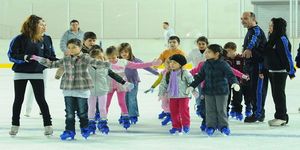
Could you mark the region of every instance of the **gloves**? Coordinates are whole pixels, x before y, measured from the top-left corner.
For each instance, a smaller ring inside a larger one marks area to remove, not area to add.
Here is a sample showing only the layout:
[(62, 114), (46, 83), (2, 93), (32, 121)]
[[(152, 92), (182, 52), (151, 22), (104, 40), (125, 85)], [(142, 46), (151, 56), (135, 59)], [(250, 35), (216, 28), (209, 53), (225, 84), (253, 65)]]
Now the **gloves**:
[(240, 86), (236, 83), (235, 83), (233, 85), (232, 83), (231, 89), (232, 87), (235, 91), (239, 91), (240, 90)]
[(189, 95), (193, 90), (194, 92), (194, 88), (189, 86), (186, 90), (186, 94)]
[(242, 77), (242, 79), (244, 79), (248, 81), (249, 79), (250, 81), (250, 77), (247, 75), (243, 74)]
[(29, 59), (32, 60), (34, 60), (40, 62), (43, 60), (43, 57), (38, 56), (34, 55), (31, 55)]
[(134, 88), (134, 84), (129, 82), (127, 82), (122, 86), (127, 90), (125, 91), (130, 91)]
[(148, 93), (149, 92), (153, 93), (154, 89), (154, 88), (151, 87), (151, 88), (145, 91), (144, 92), (144, 93)]

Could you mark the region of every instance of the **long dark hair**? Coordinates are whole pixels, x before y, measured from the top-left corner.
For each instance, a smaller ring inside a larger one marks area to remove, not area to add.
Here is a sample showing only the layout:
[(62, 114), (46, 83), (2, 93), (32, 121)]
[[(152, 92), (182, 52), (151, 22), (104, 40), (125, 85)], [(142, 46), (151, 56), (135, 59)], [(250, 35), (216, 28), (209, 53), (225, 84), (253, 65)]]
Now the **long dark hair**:
[(129, 59), (127, 60), (132, 61), (135, 57), (133, 54), (131, 46), (129, 43), (121, 43), (119, 47), (118, 48), (119, 58), (123, 58), (121, 56), (121, 52), (123, 51), (127, 51), (129, 54)]
[(30, 15), (25, 21), (22, 26), (21, 29), (21, 33), (26, 36), (33, 40), (34, 42), (39, 41), (41, 41), (43, 37), (44, 36), (39, 36), (37, 33), (37, 28), (40, 21), (40, 20), (44, 20), (40, 17), (35, 15)]
[(273, 24), (273, 33), (272, 33), (273, 35), (281, 37), (282, 36), (286, 36), (286, 31), (287, 23), (284, 19), (280, 17), (281, 18), (272, 18), (271, 20)]

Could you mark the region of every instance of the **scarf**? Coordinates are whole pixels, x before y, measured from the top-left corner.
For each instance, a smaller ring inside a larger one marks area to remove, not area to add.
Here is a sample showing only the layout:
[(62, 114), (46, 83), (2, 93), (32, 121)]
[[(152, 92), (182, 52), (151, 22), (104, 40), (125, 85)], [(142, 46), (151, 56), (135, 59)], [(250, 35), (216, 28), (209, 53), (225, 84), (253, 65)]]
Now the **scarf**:
[(177, 70), (179, 71), (171, 71), (170, 75), (168, 88), (167, 90), (169, 94), (169, 96), (174, 97), (178, 97), (179, 93), (179, 88), (178, 83), (177, 74), (180, 73), (181, 70)]

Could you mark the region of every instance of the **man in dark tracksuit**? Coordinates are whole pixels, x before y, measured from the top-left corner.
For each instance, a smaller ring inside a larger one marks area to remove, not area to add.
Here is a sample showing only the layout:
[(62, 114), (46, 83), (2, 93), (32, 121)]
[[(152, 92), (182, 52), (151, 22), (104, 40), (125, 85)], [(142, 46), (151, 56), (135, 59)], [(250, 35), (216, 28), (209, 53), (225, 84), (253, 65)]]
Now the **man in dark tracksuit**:
[(244, 40), (243, 49), (243, 55), (246, 59), (245, 70), (245, 74), (249, 74), (250, 80), (250, 96), (252, 107), (253, 115), (245, 118), (244, 122), (250, 123), (258, 121), (263, 122), (265, 117), (265, 113), (264, 108), (267, 90), (268, 84), (268, 76), (267, 72), (264, 68), (263, 63), (264, 60), (263, 55), (264, 50), (267, 41), (265, 35), (263, 31), (257, 24), (254, 13), (250, 12), (244, 12), (241, 18), (243, 26), (249, 29)]

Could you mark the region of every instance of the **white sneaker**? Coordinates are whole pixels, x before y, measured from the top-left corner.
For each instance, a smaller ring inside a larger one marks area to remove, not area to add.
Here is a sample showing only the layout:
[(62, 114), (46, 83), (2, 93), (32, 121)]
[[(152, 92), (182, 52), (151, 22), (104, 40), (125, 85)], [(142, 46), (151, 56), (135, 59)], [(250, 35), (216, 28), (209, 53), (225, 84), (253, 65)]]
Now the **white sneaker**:
[(12, 125), (11, 129), (9, 133), (9, 134), (13, 136), (17, 134), (19, 129), (19, 126)]
[(44, 135), (48, 136), (53, 134), (53, 130), (52, 126), (45, 126), (44, 129), (45, 127)]
[(269, 120), (268, 122), (269, 126), (282, 126), (286, 125), (287, 121), (286, 120), (276, 119), (272, 119), (274, 120)]

